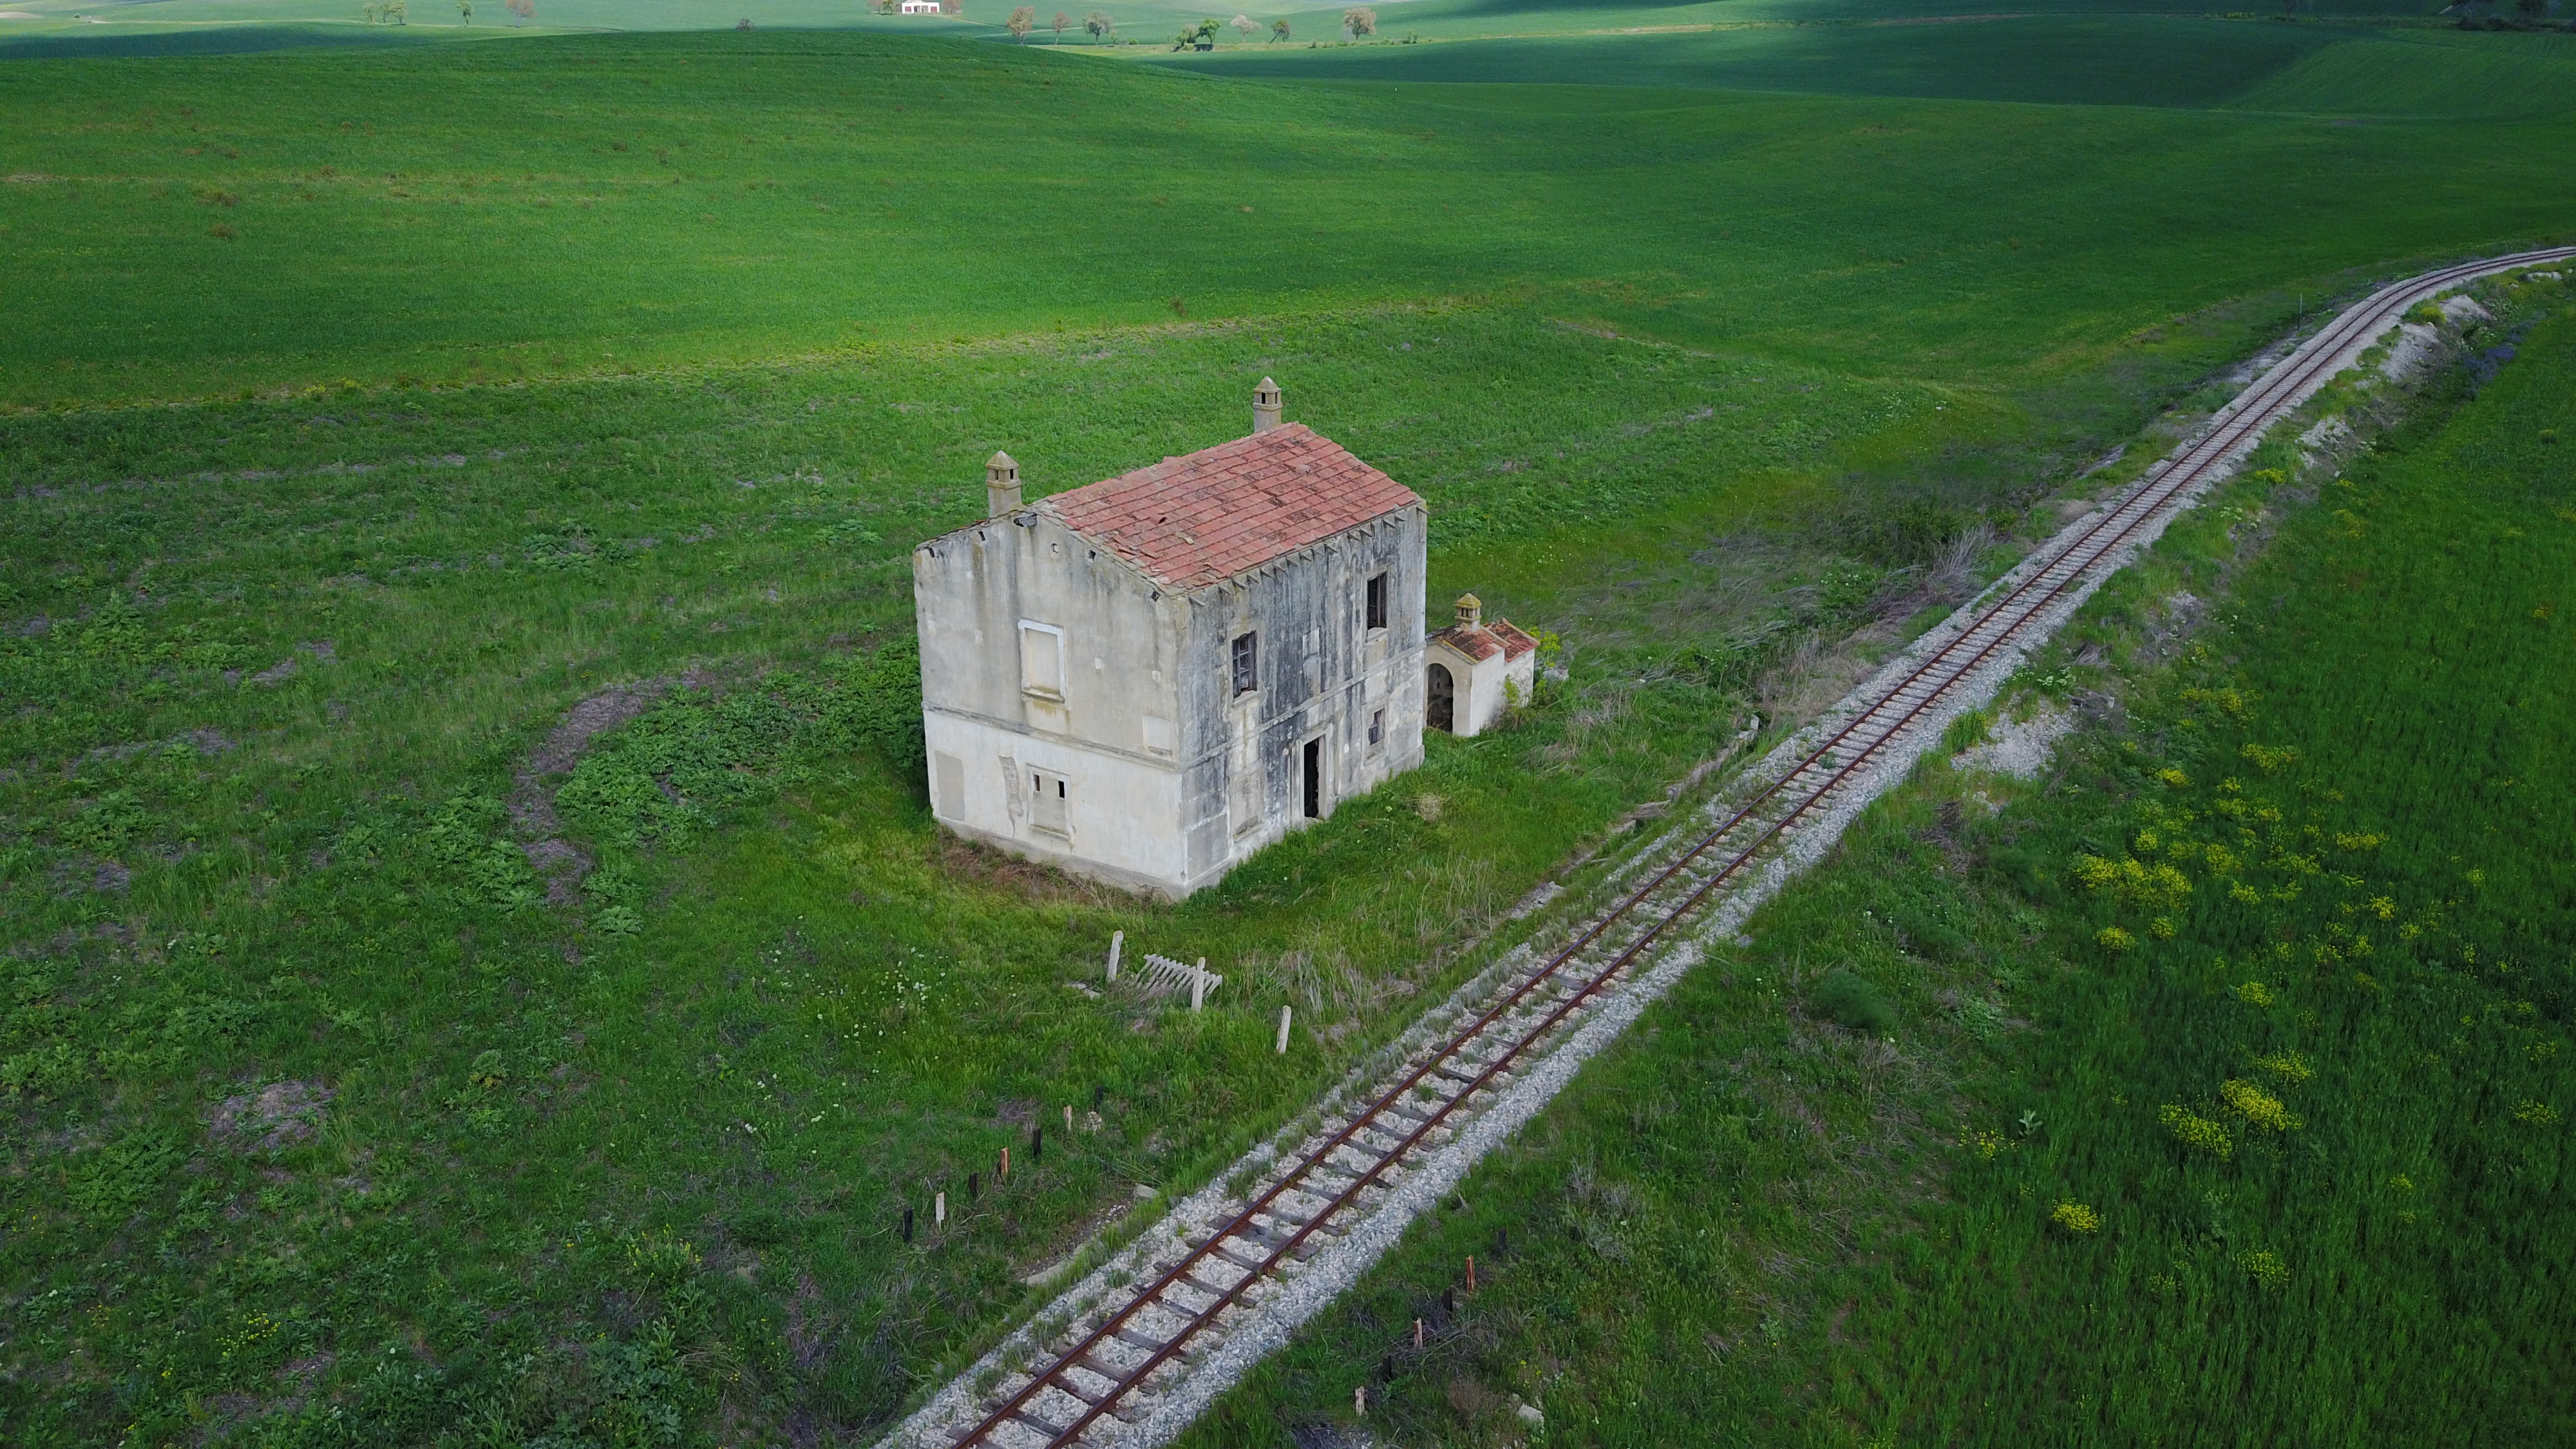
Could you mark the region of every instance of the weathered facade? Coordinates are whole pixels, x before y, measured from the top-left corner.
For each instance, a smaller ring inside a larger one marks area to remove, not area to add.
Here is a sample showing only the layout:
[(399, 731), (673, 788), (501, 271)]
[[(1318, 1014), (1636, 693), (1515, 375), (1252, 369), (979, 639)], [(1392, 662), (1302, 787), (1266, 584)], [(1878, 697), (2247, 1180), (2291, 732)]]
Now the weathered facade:
[(1278, 423), (1278, 392), (1263, 380), (1252, 436), (1024, 505), (1015, 463), (998, 453), (988, 468), (988, 519), (920, 546), (913, 555), (932, 806), (937, 819), (959, 834), (1132, 889), (1178, 898), (1219, 879), (1234, 862), (1422, 759), (1426, 511), (1416, 495), (1302, 425)]

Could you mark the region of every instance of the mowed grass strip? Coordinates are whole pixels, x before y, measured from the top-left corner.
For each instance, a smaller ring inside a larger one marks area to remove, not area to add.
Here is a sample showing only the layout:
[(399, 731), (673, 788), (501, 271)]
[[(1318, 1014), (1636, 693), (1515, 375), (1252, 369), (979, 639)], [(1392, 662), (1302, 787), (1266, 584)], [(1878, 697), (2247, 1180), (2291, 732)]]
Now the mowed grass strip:
[[(2553, 285), (2526, 292), (2416, 420), (2311, 495), (2285, 481), (2289, 450), (2178, 528), (2154, 560), (2113, 587), (2029, 681), (2031, 704), (2104, 683), (2127, 696), (2123, 726), (2079, 734), (2035, 785), (1934, 766), (1867, 816), (1833, 859), (1756, 916), (1751, 941), (1697, 972), (1351, 1296), (1184, 1441), (1282, 1446), (1350, 1422), (1364, 1388), (1372, 1434), (1410, 1442), (1587, 1444), (2177, 1441), (2346, 1443), (2557, 1440), (2576, 1419), (2563, 1373), (2576, 1224), (2568, 1209), (2571, 974), (2570, 786), (2568, 580), (2576, 563), (2575, 322)], [(2115, 680), (2083, 662), (2106, 646), (2133, 671)]]

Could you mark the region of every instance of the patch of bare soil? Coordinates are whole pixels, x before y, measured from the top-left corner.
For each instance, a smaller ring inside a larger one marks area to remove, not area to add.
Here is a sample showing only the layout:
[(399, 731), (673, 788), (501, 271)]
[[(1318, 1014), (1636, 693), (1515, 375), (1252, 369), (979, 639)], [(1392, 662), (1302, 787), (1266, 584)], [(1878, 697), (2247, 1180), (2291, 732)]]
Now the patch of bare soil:
[(595, 738), (642, 715), (677, 685), (695, 688), (714, 683), (714, 675), (694, 670), (676, 678), (663, 677), (613, 686), (579, 701), (527, 758), (516, 773), (509, 809), (514, 825), (526, 841), (521, 847), (530, 864), (546, 882), (549, 903), (561, 905), (572, 900), (595, 862), (584, 852), (561, 837), (562, 824), (553, 806), (554, 782), (572, 771)]
[(1106, 907), (1117, 906), (1132, 907), (1137, 899), (1115, 888), (1070, 874), (1058, 868), (1027, 861), (941, 831), (938, 837), (939, 865), (955, 880), (1015, 894), (1033, 903), (1069, 903)]
[(207, 1118), (208, 1138), (237, 1152), (276, 1151), (311, 1138), (333, 1091), (319, 1083), (289, 1079), (269, 1085), (257, 1094), (244, 1094), (224, 1099)]

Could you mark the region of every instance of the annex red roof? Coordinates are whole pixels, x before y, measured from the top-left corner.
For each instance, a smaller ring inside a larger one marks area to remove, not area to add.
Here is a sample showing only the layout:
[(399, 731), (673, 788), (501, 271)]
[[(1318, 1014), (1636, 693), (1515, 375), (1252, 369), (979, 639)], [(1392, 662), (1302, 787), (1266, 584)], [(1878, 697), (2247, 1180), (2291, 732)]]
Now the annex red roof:
[(1046, 498), (1035, 505), (1075, 531), (1102, 544), (1167, 588), (1192, 591), (1390, 513), (1421, 502), (1413, 492), (1301, 424), (1285, 425)]
[(1473, 627), (1461, 624), (1439, 631), (1431, 636), (1432, 641), (1444, 643), (1471, 659), (1480, 662), (1500, 654), (1507, 660), (1516, 660), (1536, 649), (1535, 639), (1506, 620), (1496, 619), (1490, 623)]

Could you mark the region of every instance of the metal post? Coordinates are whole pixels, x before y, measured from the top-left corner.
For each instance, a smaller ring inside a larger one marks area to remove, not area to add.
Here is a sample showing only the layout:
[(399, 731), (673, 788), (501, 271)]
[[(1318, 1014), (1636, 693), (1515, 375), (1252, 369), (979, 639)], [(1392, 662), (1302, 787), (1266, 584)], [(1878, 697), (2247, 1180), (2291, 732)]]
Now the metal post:
[(914, 1241), (914, 1211), (908, 1206), (904, 1211), (902, 1219), (901, 1234), (903, 1242), (908, 1245)]
[(1030, 1142), (1031, 1148), (1030, 1155), (1033, 1163), (1043, 1161), (1043, 1146), (1042, 1125), (1032, 1125)]

